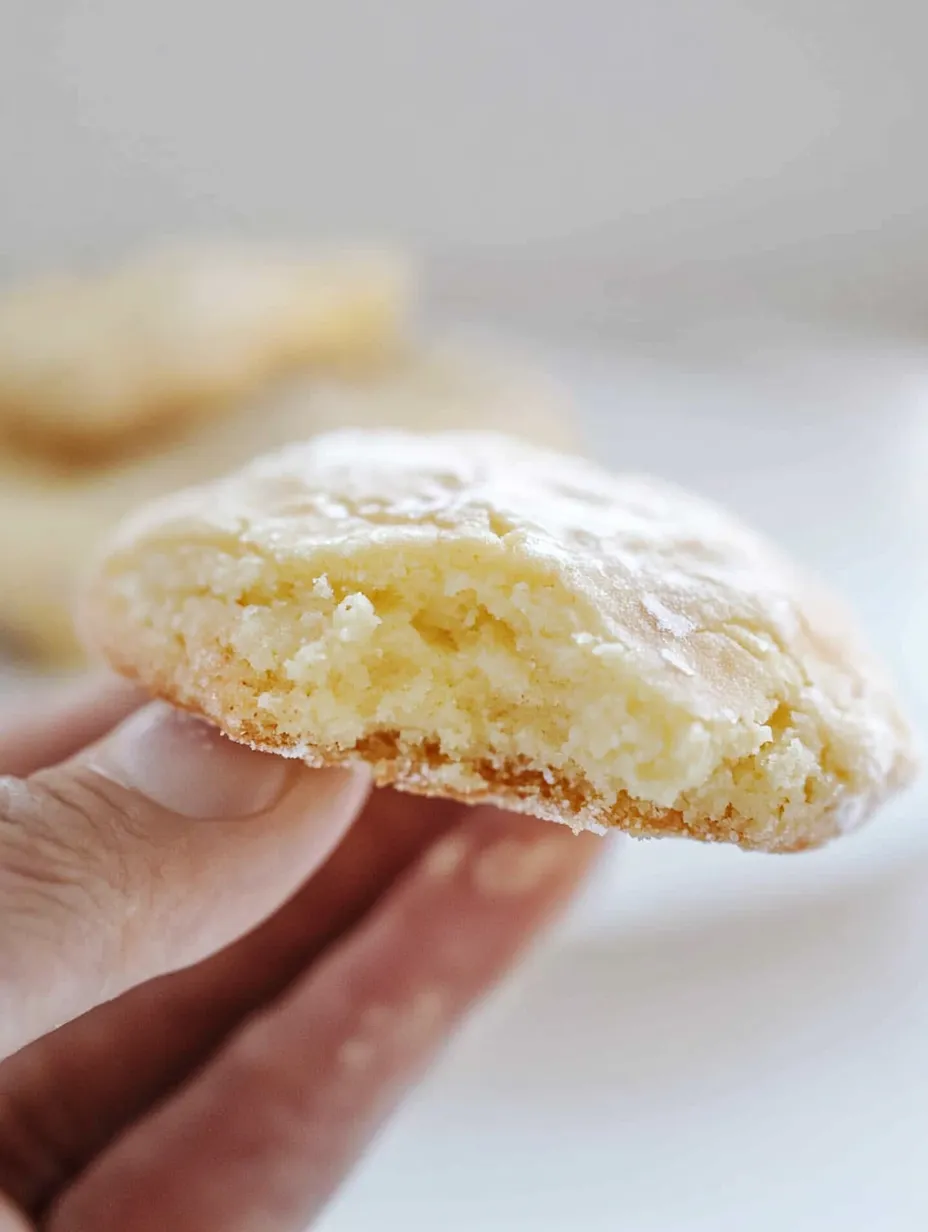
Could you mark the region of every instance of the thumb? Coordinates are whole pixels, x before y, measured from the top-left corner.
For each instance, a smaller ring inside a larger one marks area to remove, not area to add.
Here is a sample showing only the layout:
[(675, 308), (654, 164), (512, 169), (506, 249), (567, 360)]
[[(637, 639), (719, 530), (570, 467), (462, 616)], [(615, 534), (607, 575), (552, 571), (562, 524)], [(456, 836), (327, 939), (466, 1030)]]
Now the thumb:
[(154, 702), (132, 716), (105, 739), (68, 762), (25, 779), (0, 778), (0, 1056), (134, 984), (197, 961), (247, 931), (281, 904), (324, 860), (363, 807), (369, 780), (361, 771), (317, 770), (232, 743), (204, 722)]

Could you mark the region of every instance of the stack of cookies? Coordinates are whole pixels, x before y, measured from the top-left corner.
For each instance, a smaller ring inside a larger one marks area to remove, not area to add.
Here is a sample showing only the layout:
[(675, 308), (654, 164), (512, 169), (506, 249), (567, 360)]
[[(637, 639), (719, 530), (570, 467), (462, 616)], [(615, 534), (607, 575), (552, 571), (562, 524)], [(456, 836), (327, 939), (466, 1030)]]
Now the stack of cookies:
[(421, 343), (409, 333), (410, 280), (403, 263), (384, 253), (355, 251), (322, 255), (245, 246), (214, 245), (156, 250), (107, 271), (45, 278), (9, 291), (0, 303), (0, 563), (6, 583), (0, 594), (0, 634), (15, 648), (42, 662), (63, 664), (81, 657), (72, 617), (72, 595), (98, 542), (125, 513), (140, 502), (218, 475), (267, 450), (336, 427), (494, 427), (562, 446), (570, 436), (561, 393), (544, 379), (502, 359), (445, 343)]

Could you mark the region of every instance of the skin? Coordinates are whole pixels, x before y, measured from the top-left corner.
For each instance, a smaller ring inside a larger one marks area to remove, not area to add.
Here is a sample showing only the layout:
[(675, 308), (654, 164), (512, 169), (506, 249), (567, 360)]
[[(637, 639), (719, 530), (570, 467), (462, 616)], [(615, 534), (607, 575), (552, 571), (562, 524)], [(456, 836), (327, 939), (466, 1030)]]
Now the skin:
[(299, 1232), (311, 1224), (376, 1132), (476, 1001), (495, 983), (578, 886), (595, 858), (600, 840), (526, 817), (370, 789), (364, 774), (314, 770), (232, 745), (199, 723), (111, 682), (95, 682), (0, 719), (0, 881), (0, 1123), (0, 1231), (189, 1232)]

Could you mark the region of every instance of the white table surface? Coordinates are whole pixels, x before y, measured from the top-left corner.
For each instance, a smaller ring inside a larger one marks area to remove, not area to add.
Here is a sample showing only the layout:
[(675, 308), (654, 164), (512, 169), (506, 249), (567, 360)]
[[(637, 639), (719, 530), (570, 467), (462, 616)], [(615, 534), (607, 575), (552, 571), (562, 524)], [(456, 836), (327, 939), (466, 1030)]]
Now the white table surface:
[[(324, 1232), (402, 1228), (406, 1232), (615, 1232), (820, 1232), (906, 1232), (928, 1226), (928, 830), (924, 782), (869, 828), (817, 854), (771, 858), (675, 842), (614, 845), (607, 868), (568, 921), (481, 1011), (386, 1133), (320, 1225)], [(690, 484), (732, 505), (845, 591), (894, 667), (921, 731), (928, 721), (928, 358), (891, 348), (722, 329), (731, 346), (714, 349), (711, 336), (678, 339), (676, 356), (659, 364), (573, 357), (563, 365), (585, 400), (590, 438), (616, 467), (647, 469)]]

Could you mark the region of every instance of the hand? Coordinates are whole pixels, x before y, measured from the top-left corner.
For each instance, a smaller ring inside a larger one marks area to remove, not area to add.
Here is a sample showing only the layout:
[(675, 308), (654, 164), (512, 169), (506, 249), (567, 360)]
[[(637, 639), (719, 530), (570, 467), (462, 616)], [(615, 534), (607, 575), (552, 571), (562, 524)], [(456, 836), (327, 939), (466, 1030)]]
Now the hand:
[(375, 1131), (476, 998), (494, 982), (579, 881), (595, 855), (597, 840), (546, 822), (370, 789), (362, 771), (318, 771), (234, 745), (198, 721), (112, 686), (92, 689), (0, 727), (0, 771), (19, 776), (0, 779), (0, 1058), (0, 1193), (0, 1232), (38, 1228), (59, 1232), (300, 1231), (317, 1214)]

